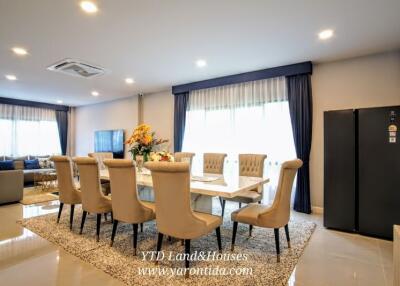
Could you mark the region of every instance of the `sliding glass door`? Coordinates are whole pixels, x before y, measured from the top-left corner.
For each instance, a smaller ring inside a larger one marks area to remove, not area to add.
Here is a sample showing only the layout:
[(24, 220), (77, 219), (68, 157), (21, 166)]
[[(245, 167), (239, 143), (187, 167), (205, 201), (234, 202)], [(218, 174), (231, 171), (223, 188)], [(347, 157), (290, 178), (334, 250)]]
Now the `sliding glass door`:
[[(195, 153), (192, 169), (193, 173), (202, 172), (203, 164), (203, 152), (228, 153), (225, 165), (226, 172), (238, 172), (238, 153), (255, 153), (268, 155), (265, 165), (265, 176), (271, 178), (271, 183), (264, 189), (270, 191), (272, 198), (276, 187), (281, 163), (296, 157), (287, 98), (284, 96), (285, 88), (283, 87), (275, 92), (282, 92), (277, 101), (260, 100), (260, 95), (254, 102), (254, 93), (245, 96), (251, 99), (241, 104), (234, 98), (238, 93), (233, 89), (233, 101), (229, 102), (225, 100), (222, 105), (213, 101), (211, 106), (206, 98), (202, 107), (198, 99), (189, 107), (186, 116), (186, 123), (182, 150)], [(225, 99), (227, 94), (224, 92)]]

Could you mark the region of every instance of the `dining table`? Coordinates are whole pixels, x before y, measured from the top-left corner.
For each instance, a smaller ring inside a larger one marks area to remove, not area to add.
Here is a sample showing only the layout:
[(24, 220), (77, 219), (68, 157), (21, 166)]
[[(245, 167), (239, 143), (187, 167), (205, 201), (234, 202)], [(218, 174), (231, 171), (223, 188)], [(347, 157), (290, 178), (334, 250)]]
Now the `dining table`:
[[(271, 179), (264, 177), (257, 177), (239, 176), (238, 173), (230, 172), (226, 172), (222, 174), (203, 173), (191, 174), (190, 190), (192, 197), (193, 208), (200, 211), (208, 212), (212, 212), (212, 197), (218, 197), (222, 199), (227, 198), (233, 198), (240, 195), (244, 192), (251, 190), (256, 190), (261, 192), (264, 184), (268, 183)], [(151, 171), (145, 168), (140, 169), (142, 170), (136, 169), (136, 181), (141, 199), (152, 201), (154, 200), (154, 194), (152, 190), (153, 186)], [(108, 168), (100, 170), (100, 179), (104, 181), (110, 180)]]

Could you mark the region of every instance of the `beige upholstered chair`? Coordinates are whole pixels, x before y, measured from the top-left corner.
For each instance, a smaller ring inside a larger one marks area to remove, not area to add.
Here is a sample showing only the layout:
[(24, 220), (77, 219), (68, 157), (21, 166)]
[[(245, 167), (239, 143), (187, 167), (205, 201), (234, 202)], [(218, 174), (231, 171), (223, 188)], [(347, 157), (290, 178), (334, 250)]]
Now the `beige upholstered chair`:
[(231, 213), (231, 218), (234, 223), (233, 227), (232, 244), (231, 250), (233, 251), (234, 247), (237, 228), (239, 222), (247, 224), (267, 228), (274, 228), (277, 257), (277, 261), (280, 262), (279, 231), (280, 226), (285, 228), (288, 245), (290, 249), (290, 241), (288, 225), (290, 214), (290, 201), (294, 178), (298, 170), (303, 164), (301, 160), (297, 159), (290, 161), (284, 162), (281, 167), (279, 180), (278, 182), (277, 191), (272, 205), (268, 206), (259, 204), (252, 204)]
[(220, 217), (205, 213), (195, 212), (191, 209), (190, 199), (190, 181), (189, 164), (181, 162), (170, 163), (164, 162), (146, 162), (145, 167), (151, 170), (153, 181), (153, 186), (155, 195), (156, 213), (156, 221), (159, 234), (158, 236), (157, 251), (161, 250), (163, 235), (168, 235), (179, 239), (183, 239), (185, 244), (185, 256), (186, 276), (188, 276), (189, 261), (188, 257), (190, 254), (190, 240), (207, 234), (215, 229), (217, 235), (219, 251), (222, 251), (220, 228), (222, 221)]
[(104, 160), (109, 159), (113, 159), (113, 153), (111, 152), (95, 152), (91, 153), (88, 153), (88, 156), (92, 158), (95, 158), (98, 162), (99, 168), (102, 170), (106, 169), (105, 165), (104, 164)]
[[(97, 160), (100, 170), (105, 170), (106, 168), (106, 166), (104, 164), (104, 160), (109, 159), (113, 159), (113, 153), (111, 152), (96, 152), (92, 153), (88, 153), (88, 156)], [(110, 183), (108, 180), (101, 180), (102, 190), (105, 195), (111, 194)]]
[[(267, 156), (262, 154), (239, 154), (239, 176), (259, 177), (263, 177), (264, 167), (264, 162)], [(262, 188), (258, 189), (249, 190), (244, 192), (239, 196), (231, 198), (225, 198), (222, 202), (222, 216), (224, 215), (225, 205), (225, 200), (239, 202), (239, 209), (242, 203), (246, 203), (247, 204), (257, 202), (261, 202), (263, 196), (262, 192)]]
[(64, 204), (68, 204), (71, 205), (70, 216), (70, 229), (72, 229), (75, 204), (82, 204), (81, 193), (75, 185), (73, 174), (73, 168), (72, 163), (70, 158), (66, 156), (53, 156), (49, 159), (54, 162), (57, 175), (59, 194), (59, 199), (60, 203), (57, 221), (58, 224), (60, 219)]
[(195, 155), (195, 153), (187, 152), (175, 152), (174, 157), (175, 162), (184, 162), (185, 159), (189, 159), (190, 163), (190, 171), (192, 167), (193, 158)]
[(224, 165), (225, 157), (228, 155), (224, 153), (204, 153), (203, 158), (203, 172), (206, 173), (219, 174), (223, 174), (224, 169)]
[(138, 224), (155, 219), (155, 207), (154, 203), (141, 201), (138, 196), (136, 181), (136, 170), (132, 160), (114, 159), (112, 160), (104, 160), (104, 164), (108, 167), (112, 192), (112, 201), (113, 219), (114, 217), (112, 234), (110, 246), (113, 245), (118, 223), (121, 222), (132, 224), (134, 234), (133, 238), (134, 252), (136, 256)]
[(82, 195), (82, 204), (83, 212), (80, 231), (80, 234), (82, 234), (83, 229), (87, 213), (93, 213), (97, 214), (96, 240), (99, 241), (100, 228), (101, 220), (101, 214), (106, 214), (112, 212), (111, 199), (112, 198), (104, 196), (102, 192), (101, 187), (98, 164), (97, 160), (93, 158), (83, 157), (79, 157), (72, 160), (77, 164), (79, 170), (80, 178), (80, 184)]

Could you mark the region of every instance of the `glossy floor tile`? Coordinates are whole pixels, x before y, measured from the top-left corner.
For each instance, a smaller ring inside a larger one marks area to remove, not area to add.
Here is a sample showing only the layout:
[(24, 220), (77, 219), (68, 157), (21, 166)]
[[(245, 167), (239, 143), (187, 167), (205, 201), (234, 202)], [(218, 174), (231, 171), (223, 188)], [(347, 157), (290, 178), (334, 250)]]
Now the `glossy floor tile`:
[[(19, 225), (16, 221), (24, 218), (56, 212), (58, 208), (58, 202), (50, 202), (31, 206), (25, 206), (18, 204), (0, 206), (0, 284), (9, 286), (30, 285), (124, 285), (119, 281), (92, 266), (69, 254)], [(392, 242), (388, 241), (325, 229), (322, 225), (322, 215), (306, 215), (293, 213), (301, 218), (314, 221), (317, 227), (289, 280), (287, 285), (392, 285), (393, 278), (392, 251)]]
[(328, 285), (361, 285), (365, 286), (372, 285), (383, 285), (392, 286), (393, 276), (392, 263), (393, 257), (392, 252), (393, 242), (348, 233), (325, 229), (322, 225), (322, 216), (313, 215), (308, 217), (316, 222), (318, 226), (315, 231), (288, 282), (288, 285)]

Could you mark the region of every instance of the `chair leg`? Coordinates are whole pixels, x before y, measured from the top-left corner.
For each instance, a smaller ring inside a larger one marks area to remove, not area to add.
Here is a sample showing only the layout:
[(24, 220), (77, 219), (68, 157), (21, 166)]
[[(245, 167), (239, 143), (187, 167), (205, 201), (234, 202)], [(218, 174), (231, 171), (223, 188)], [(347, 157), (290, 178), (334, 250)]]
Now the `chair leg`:
[(221, 238), (220, 227), (217, 227), (216, 230), (217, 239), (218, 245), (219, 253), (222, 253), (222, 245)]
[(226, 200), (222, 199), (224, 198), (219, 197), (219, 199), (221, 206), (221, 216), (223, 219), (224, 215), (225, 207)]
[(85, 223), (86, 218), (87, 214), (87, 211), (83, 211), (81, 222), (80, 230), (80, 234), (82, 234), (84, 225)]
[(279, 228), (274, 228), (275, 240), (276, 248), (277, 258), (277, 262), (280, 262), (280, 253), (279, 236)]
[(189, 276), (189, 264), (190, 248), (190, 239), (185, 239), (185, 278), (188, 278)]
[(249, 225), (249, 235), (251, 238), (252, 234), (253, 225)]
[(106, 222), (107, 220), (107, 213), (104, 213), (104, 216)]
[(286, 237), (288, 245), (288, 248), (291, 248), (291, 246), (289, 232), (288, 224), (284, 227), (285, 229)]
[(137, 244), (138, 228), (138, 224), (133, 224), (133, 244), (134, 252), (134, 256), (136, 256), (137, 250)]
[(71, 205), (70, 214), (70, 230), (72, 230), (73, 222), (74, 211), (75, 205), (73, 204)]
[(235, 221), (233, 224), (232, 242), (231, 247), (231, 251), (235, 250), (234, 249), (235, 242), (237, 229), (238, 225), (238, 222)]
[(114, 220), (113, 223), (112, 234), (111, 238), (110, 247), (114, 246), (113, 245), (116, 233), (118, 224), (118, 220)]
[(97, 214), (97, 218), (96, 233), (96, 241), (99, 242), (100, 229), (101, 219), (101, 214)]
[(242, 203), (240, 201), (239, 203), (239, 208), (243, 207), (242, 206)]
[(140, 226), (140, 231), (143, 232), (143, 223), (141, 223)]
[(158, 255), (161, 250), (162, 243), (163, 239), (163, 234), (159, 232), (158, 234), (157, 247), (157, 255), (155, 263), (157, 266), (158, 262)]
[(57, 223), (59, 223), (61, 215), (63, 209), (64, 203), (62, 203), (60, 202), (58, 215), (57, 219)]
[(111, 216), (111, 220), (113, 223), (114, 219), (113, 216), (113, 212), (110, 212)]

